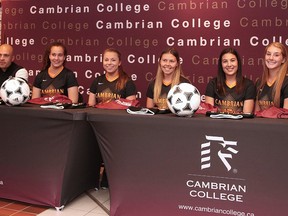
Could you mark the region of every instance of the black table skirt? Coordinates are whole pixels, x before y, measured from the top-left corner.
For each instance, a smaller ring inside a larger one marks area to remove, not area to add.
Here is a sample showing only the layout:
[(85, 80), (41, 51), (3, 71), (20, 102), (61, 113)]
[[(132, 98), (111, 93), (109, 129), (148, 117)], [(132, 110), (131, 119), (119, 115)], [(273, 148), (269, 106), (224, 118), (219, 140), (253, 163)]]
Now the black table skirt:
[(134, 115), (128, 114), (124, 111), (115, 111), (91, 109), (87, 113), (87, 119), (91, 124), (97, 137), (104, 160), (110, 187), (111, 216), (132, 216), (163, 215), (167, 216), (184, 215), (212, 215), (216, 213), (222, 215), (257, 215), (266, 216), (287, 214), (288, 174), (287, 158), (288, 152), (288, 121), (281, 119), (267, 119), (259, 118), (238, 120), (214, 119), (199, 115), (189, 118), (178, 117), (172, 114), (166, 114), (151, 116)]
[(63, 207), (70, 201), (85, 191), (99, 186), (100, 152), (93, 130), (86, 120), (86, 113), (82, 110), (51, 110), (43, 109), (38, 106), (25, 105), (20, 107), (9, 107), (3, 104), (0, 108), (0, 137), (1, 141), (0, 148), (0, 197), (10, 199), (36, 204), (55, 207)]

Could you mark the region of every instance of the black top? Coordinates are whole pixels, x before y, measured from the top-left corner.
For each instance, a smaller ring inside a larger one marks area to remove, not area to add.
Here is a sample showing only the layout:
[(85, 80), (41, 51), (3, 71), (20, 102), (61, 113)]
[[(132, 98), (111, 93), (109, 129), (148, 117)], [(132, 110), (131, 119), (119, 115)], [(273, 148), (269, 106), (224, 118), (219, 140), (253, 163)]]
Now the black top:
[[(267, 83), (266, 83), (263, 88), (264, 89), (260, 89), (260, 93), (258, 96), (258, 103), (261, 110), (267, 109), (268, 108), (272, 106), (274, 106), (272, 94), (272, 89), (273, 91), (274, 83), (272, 86), (268, 86)], [(288, 77), (286, 74), (286, 76), (283, 83), (281, 88), (280, 101), (280, 108), (283, 108), (285, 99), (288, 98)], [(256, 83), (257, 90), (260, 84), (260, 80), (259, 79)]]
[(225, 87), (225, 95), (221, 94), (217, 91), (217, 83), (216, 78), (213, 78), (208, 84), (206, 90), (205, 95), (214, 98), (214, 105), (219, 108), (220, 111), (223, 112), (235, 113), (239, 113), (243, 112), (244, 101), (250, 99), (251, 99), (255, 100), (256, 96), (256, 89), (254, 83), (250, 80), (246, 78), (244, 78), (244, 87), (242, 92), (237, 94), (236, 90), (236, 86), (235, 86), (231, 88), (229, 87), (225, 84), (224, 89)]
[[(171, 88), (171, 83), (170, 85), (166, 85), (162, 83), (161, 93), (159, 98), (157, 102), (156, 101), (156, 106), (160, 109), (168, 109), (167, 100), (166, 102), (167, 96)], [(147, 97), (153, 99), (154, 97), (154, 93), (155, 79), (149, 83), (149, 85), (146, 94)], [(190, 83), (190, 81), (184, 77), (182, 75), (180, 78), (180, 82), (178, 83)]]
[(36, 77), (34, 81), (33, 86), (38, 88), (41, 89), (41, 95), (42, 97), (47, 96), (53, 96), (57, 94), (60, 94), (68, 96), (68, 88), (75, 86), (78, 86), (78, 83), (74, 74), (70, 69), (64, 67), (63, 69), (56, 77), (52, 78), (49, 76), (48, 71), (47, 69), (40, 72)]
[(9, 66), (5, 72), (0, 68), (0, 86), (2, 85), (4, 81), (8, 79), (10, 76), (15, 77), (16, 73), (18, 70), (23, 68), (23, 67), (16, 64), (17, 63), (12, 62), (10, 66)]
[(105, 102), (121, 98), (127, 98), (127, 97), (132, 95), (136, 95), (136, 86), (132, 80), (130, 79), (126, 82), (125, 86), (123, 89), (119, 90), (116, 89), (116, 85), (119, 78), (111, 82), (107, 80), (105, 74), (102, 75), (97, 77), (93, 82), (90, 88), (90, 92), (94, 94), (96, 94), (96, 103)]

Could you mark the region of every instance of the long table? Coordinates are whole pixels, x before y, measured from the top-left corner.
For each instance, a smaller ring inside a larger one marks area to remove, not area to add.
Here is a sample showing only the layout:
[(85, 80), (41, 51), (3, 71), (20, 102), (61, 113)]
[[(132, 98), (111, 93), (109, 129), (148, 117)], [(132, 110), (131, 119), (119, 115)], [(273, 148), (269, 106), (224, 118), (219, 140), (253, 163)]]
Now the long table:
[(152, 116), (136, 115), (127, 114), (125, 110), (118, 111), (91, 109), (87, 111), (87, 118), (94, 130), (102, 153), (109, 181), (110, 197), (110, 216), (146, 216), (163, 215), (167, 216), (208, 215), (255, 215), (267, 216), (288, 214), (288, 189), (287, 185), (288, 177), (287, 157), (288, 153), (288, 121), (281, 119), (268, 119), (260, 118), (236, 120), (220, 119), (213, 119), (199, 115), (189, 118), (178, 117), (172, 114), (165, 114)]
[(80, 109), (54, 110), (43, 109), (38, 106), (24, 105), (20, 107), (9, 107), (5, 105), (0, 105), (0, 137), (1, 141), (0, 148), (0, 197), (29, 203), (62, 208), (70, 201), (85, 191), (92, 188), (98, 187), (99, 183), (100, 153), (93, 130), (90, 125), (86, 120), (86, 112)]

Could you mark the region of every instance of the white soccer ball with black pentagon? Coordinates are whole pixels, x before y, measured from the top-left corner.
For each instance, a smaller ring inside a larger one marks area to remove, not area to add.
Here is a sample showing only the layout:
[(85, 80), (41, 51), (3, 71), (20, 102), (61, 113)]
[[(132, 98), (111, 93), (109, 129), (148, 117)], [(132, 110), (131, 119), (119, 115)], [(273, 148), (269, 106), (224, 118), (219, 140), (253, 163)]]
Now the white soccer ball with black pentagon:
[(167, 98), (167, 102), (168, 106), (172, 113), (173, 113), (179, 116), (192, 117), (195, 111), (196, 112), (199, 107), (201, 99), (200, 97), (200, 93), (196, 87), (191, 84), (187, 83), (180, 83), (180, 84), (173, 86), (168, 93)]
[(27, 82), (21, 78), (15, 77), (10, 77), (10, 78), (3, 82), (3, 83), (0, 90), (0, 96), (3, 101), (9, 106), (15, 106), (20, 105), (27, 102), (29, 98), (30, 94), (30, 90), (29, 86)]

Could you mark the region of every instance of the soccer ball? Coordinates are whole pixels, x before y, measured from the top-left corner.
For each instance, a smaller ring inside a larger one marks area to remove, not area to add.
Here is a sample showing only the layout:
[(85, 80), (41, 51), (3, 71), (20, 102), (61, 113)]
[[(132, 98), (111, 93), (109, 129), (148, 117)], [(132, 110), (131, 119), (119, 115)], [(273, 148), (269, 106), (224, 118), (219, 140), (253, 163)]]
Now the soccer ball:
[(196, 112), (200, 105), (201, 98), (200, 97), (200, 93), (196, 87), (191, 84), (187, 83), (180, 83), (180, 84), (173, 86), (168, 93), (167, 98), (167, 103), (169, 108), (171, 112), (179, 116), (192, 117), (194, 113), (195, 112)]
[(15, 77), (10, 77), (10, 78), (3, 82), (3, 83), (0, 90), (0, 96), (3, 101), (9, 106), (16, 106), (24, 103), (28, 101), (30, 94), (30, 88), (27, 82), (21, 78)]

